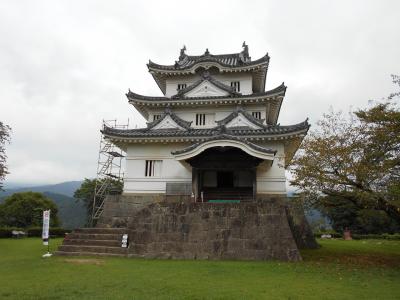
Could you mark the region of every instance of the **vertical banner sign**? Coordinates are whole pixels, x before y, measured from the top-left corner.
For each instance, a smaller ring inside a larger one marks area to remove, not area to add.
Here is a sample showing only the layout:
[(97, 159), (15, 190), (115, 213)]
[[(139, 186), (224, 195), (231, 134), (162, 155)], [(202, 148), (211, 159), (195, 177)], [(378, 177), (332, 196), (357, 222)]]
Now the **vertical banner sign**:
[(44, 245), (48, 245), (49, 241), (49, 232), (50, 214), (50, 210), (46, 210), (44, 211), (43, 212), (43, 220), (42, 237), (43, 243)]

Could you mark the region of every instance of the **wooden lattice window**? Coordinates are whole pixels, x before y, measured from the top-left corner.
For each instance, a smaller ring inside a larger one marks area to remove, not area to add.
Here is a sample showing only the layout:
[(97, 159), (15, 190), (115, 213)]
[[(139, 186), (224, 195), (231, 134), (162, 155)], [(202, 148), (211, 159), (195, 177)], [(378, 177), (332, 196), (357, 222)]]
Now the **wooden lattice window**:
[(146, 160), (145, 163), (145, 177), (160, 177), (161, 175), (161, 167), (162, 161), (160, 160)]
[(183, 84), (182, 82), (180, 85), (179, 83), (177, 89), (178, 91), (186, 88), (187, 86), (187, 84), (185, 83)]
[(252, 116), (257, 119), (261, 119), (261, 112), (257, 111), (256, 112), (252, 112)]
[(206, 123), (206, 114), (196, 114), (196, 125), (199, 126), (204, 126)]
[(240, 92), (240, 81), (234, 81), (232, 82), (231, 83), (231, 87), (233, 87), (236, 92)]

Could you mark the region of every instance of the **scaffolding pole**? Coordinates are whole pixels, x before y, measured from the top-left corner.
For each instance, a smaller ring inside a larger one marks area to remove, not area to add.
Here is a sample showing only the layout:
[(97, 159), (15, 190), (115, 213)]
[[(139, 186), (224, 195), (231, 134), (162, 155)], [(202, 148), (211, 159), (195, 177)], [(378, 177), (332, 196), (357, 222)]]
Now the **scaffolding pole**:
[[(100, 217), (104, 208), (104, 202), (107, 195), (119, 193), (123, 184), (122, 162), (125, 156), (123, 151), (115, 145), (101, 133), (97, 168), (97, 172), (93, 199), (92, 212), (92, 226), (94, 226), (96, 222)], [(117, 120), (103, 120), (102, 124), (102, 128), (107, 127), (122, 129), (127, 129), (129, 125), (129, 119), (127, 125), (117, 125)]]

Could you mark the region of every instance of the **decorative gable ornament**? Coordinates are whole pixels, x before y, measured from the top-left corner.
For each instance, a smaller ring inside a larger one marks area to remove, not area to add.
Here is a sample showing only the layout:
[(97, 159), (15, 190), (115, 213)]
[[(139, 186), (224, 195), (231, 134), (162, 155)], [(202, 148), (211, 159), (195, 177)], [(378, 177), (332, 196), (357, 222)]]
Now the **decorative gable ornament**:
[(159, 123), (150, 129), (151, 130), (168, 129), (172, 129), (185, 130), (185, 129), (172, 119), (170, 115), (166, 115)]
[(252, 129), (260, 129), (262, 128), (251, 121), (245, 116), (241, 113), (238, 113), (238, 115), (225, 125), (227, 128), (236, 127), (249, 127)]
[(228, 92), (214, 85), (214, 84), (207, 80), (205, 80), (195, 88), (188, 92), (184, 94), (184, 97), (207, 97), (224, 96), (228, 96), (229, 94)]

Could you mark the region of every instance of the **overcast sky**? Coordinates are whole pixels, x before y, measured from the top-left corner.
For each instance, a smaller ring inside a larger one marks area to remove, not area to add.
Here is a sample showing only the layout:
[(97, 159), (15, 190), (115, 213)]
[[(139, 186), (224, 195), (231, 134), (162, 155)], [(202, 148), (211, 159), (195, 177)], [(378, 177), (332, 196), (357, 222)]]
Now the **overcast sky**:
[(288, 88), (281, 111), (279, 122), (283, 124), (298, 123), (309, 117), (312, 124), (331, 107), (344, 110), (365, 107), (370, 99), (381, 99), (394, 90), (389, 74), (400, 74), (400, 1), (248, 1), (90, 1), (31, 1), (0, 0), (0, 120), (12, 127), (12, 144), (7, 147), (9, 173), (5, 183), (36, 184), (77, 180), (95, 176), (102, 119), (116, 119), (126, 124), (128, 117), (132, 126), (146, 124), (142, 118), (127, 101), (125, 94), (129, 89), (145, 95), (162, 95), (145, 66), (149, 59), (157, 63), (172, 64), (178, 58), (180, 48), (185, 44), (189, 55), (203, 54), (207, 47), (212, 54), (240, 52), (243, 40), (248, 44), (252, 59), (257, 59), (268, 52), (271, 58), (266, 89), (272, 89), (284, 81)]

